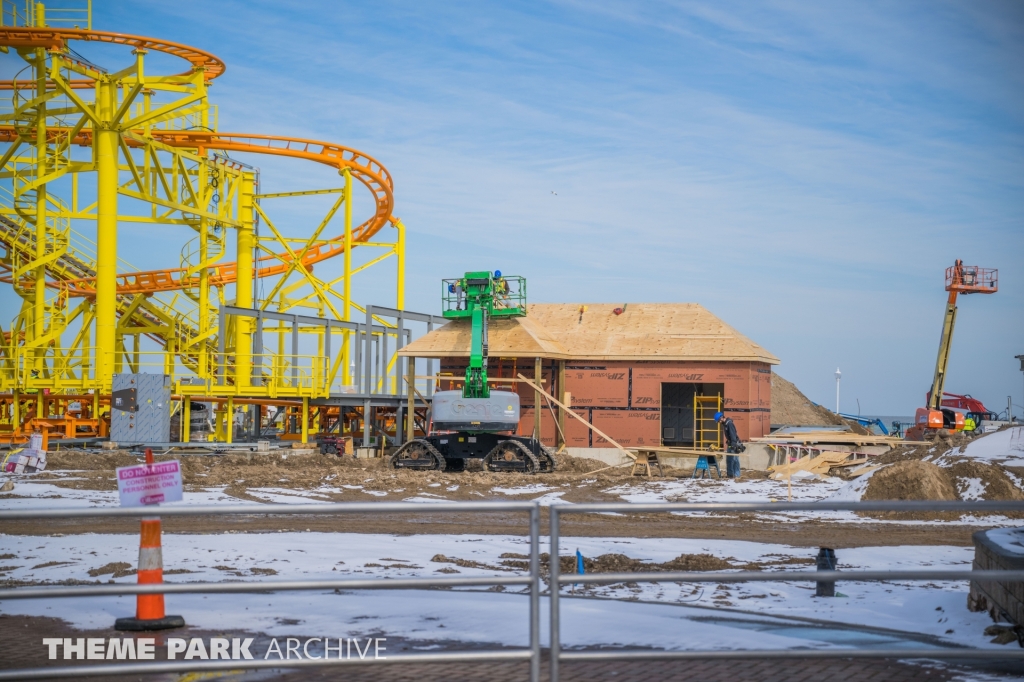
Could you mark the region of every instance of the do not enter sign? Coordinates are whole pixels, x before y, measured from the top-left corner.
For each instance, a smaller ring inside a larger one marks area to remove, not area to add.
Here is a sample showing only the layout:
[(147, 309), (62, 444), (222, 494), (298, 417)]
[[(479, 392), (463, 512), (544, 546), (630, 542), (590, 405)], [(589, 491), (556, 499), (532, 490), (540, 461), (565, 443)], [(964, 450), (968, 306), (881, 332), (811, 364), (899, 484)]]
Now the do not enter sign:
[(176, 459), (165, 462), (116, 468), (120, 506), (132, 507), (143, 506), (182, 500), (182, 482), (180, 464)]

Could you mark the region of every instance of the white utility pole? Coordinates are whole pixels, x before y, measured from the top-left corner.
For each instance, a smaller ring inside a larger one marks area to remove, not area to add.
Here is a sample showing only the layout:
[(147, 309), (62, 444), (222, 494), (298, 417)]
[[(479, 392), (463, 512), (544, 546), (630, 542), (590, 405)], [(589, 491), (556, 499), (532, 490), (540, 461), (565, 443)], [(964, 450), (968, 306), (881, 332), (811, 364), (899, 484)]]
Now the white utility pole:
[[(1012, 407), (1012, 397), (1008, 396), (1008, 403), (1007, 420), (1013, 422)], [(1020, 361), (1020, 368), (1023, 374), (1024, 372), (1024, 355), (1018, 355), (1014, 357)]]
[(840, 385), (841, 373), (838, 367), (835, 373), (836, 383), (836, 413), (838, 414), (840, 410)]

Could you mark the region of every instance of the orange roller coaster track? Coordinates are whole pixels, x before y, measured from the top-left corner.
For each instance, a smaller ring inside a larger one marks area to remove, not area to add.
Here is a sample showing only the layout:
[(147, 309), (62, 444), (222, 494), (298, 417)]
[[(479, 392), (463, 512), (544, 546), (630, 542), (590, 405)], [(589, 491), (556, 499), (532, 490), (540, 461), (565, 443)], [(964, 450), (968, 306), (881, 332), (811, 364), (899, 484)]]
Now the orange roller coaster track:
[[(25, 27), (0, 27), (0, 45), (21, 49), (41, 48), (59, 51), (64, 50), (69, 40), (78, 40), (128, 46), (136, 49), (156, 51), (179, 57), (189, 62), (194, 70), (203, 69), (207, 82), (223, 74), (226, 68), (225, 63), (211, 53), (174, 42), (127, 34), (85, 29), (65, 29)], [(34, 86), (35, 81), (0, 81), (0, 89), (11, 89), (17, 85)], [(92, 80), (74, 81), (78, 87), (92, 87)]]
[[(180, 148), (217, 150), (275, 155), (314, 161), (336, 168), (339, 172), (348, 169), (372, 194), (376, 204), (374, 216), (352, 229), (353, 242), (365, 242), (392, 220), (397, 220), (392, 214), (394, 203), (392, 179), (385, 167), (373, 158), (357, 150), (325, 142), (295, 138), (237, 133), (213, 133), (198, 131), (149, 131), (149, 136), (164, 144)], [(194, 272), (190, 275), (186, 267), (118, 274), (117, 294), (152, 293), (177, 290), (197, 285), (199, 275)], [(309, 266), (344, 253), (343, 235), (320, 242), (311, 247), (301, 259), (302, 266)], [(254, 276), (269, 277), (286, 273), (292, 257), (285, 252), (271, 256), (261, 256), (254, 270)], [(231, 262), (209, 267), (210, 284), (217, 286), (234, 283), (237, 277), (236, 263)], [(94, 278), (65, 281), (59, 285), (71, 296), (91, 296), (95, 294)], [(0, 142), (15, 142), (19, 136), (15, 126), (0, 126)], [(73, 143), (83, 146), (93, 146), (93, 134), (89, 128), (76, 133)], [(46, 132), (55, 140), (68, 134), (68, 129), (52, 128)], [(130, 137), (124, 140), (129, 147), (138, 145)]]

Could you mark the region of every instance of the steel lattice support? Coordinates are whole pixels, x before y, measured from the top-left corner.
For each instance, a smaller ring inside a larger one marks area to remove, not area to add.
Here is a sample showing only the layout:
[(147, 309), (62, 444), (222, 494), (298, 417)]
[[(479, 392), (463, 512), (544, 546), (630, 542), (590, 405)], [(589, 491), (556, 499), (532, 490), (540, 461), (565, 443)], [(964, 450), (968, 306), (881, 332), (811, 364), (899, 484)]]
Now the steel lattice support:
[[(391, 176), (379, 162), (362, 152), (335, 144), (287, 137), (220, 132), (207, 86), (226, 71), (224, 63), (209, 52), (162, 40), (92, 29), (90, 2), (65, 0), (72, 8), (44, 8), (41, 3), (3, 0), (0, 50), (20, 57), (26, 65), (15, 80), (0, 82), (0, 90), (11, 94), (10, 106), (0, 109), (0, 242), (6, 251), (0, 261), (0, 277), (22, 301), (15, 316), (0, 320), (0, 438), (47, 426), (44, 422), (69, 418), (62, 401), (39, 398), (41, 394), (79, 397), (82, 413), (98, 425), (114, 373), (149, 371), (173, 375), (176, 394), (307, 399), (325, 396), (335, 378), (349, 385), (349, 332), (340, 330), (342, 357), (332, 367), (322, 330), (306, 355), (253, 349), (253, 321), (242, 316), (221, 329), (216, 311), (225, 303), (276, 311), (300, 309), (348, 320), (352, 306), (352, 276), (392, 256), (396, 256), (395, 303), (404, 302), (405, 227), (392, 214), (394, 202)], [(324, 164), (343, 177), (344, 187), (275, 194), (261, 192), (257, 170), (229, 156), (236, 153), (282, 156)], [(180, 260), (161, 270), (138, 270), (120, 258), (119, 231), (129, 224), (146, 224), (183, 233)], [(279, 229), (265, 204), (273, 200), (333, 193), (336, 200), (320, 224), (298, 239)], [(82, 58), (69, 46), (76, 41), (122, 46), (132, 54), (126, 66), (111, 72)], [(177, 74), (150, 74), (146, 59), (152, 51), (184, 59), (188, 68)], [(356, 183), (371, 193), (374, 215), (354, 225), (352, 202)], [(312, 274), (314, 265), (343, 255), (343, 276), (325, 281)], [(355, 264), (351, 253), (357, 248), (384, 248), (383, 255)], [(395, 229), (394, 242), (374, 240), (388, 226)], [(259, 281), (271, 295), (256, 299)], [(335, 218), (345, 224), (331, 237)]]

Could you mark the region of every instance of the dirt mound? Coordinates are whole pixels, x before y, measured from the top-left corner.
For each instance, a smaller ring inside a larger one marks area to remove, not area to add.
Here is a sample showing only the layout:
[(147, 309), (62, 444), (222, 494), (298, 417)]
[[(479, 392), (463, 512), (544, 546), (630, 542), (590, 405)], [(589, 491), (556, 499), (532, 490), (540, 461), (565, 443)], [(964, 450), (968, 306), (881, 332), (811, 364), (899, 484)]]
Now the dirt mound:
[(812, 402), (792, 383), (786, 380), (777, 374), (772, 373), (772, 387), (770, 423), (774, 425), (806, 426), (841, 425), (846, 423), (831, 411)]
[(924, 500), (951, 501), (960, 499), (950, 479), (949, 472), (934, 464), (918, 460), (905, 460), (879, 470), (870, 478), (862, 500)]
[[(715, 571), (736, 568), (730, 561), (708, 554), (683, 554), (667, 562), (661, 563), (646, 562), (620, 554), (606, 554), (593, 558), (584, 557), (584, 570), (588, 573), (607, 573), (661, 571)], [(564, 573), (576, 573), (576, 556), (562, 556), (560, 560), (560, 570)]]
[(610, 466), (604, 462), (596, 459), (569, 456), (565, 454), (555, 454), (554, 456), (556, 467), (555, 471), (559, 473), (588, 473), (599, 469), (603, 469)]
[(48, 452), (47, 457), (47, 467), (53, 469), (96, 471), (106, 471), (113, 472), (115, 468), (134, 465), (144, 461), (144, 457), (140, 455), (134, 455), (125, 450), (116, 450), (98, 453), (87, 453), (77, 450), (61, 450)]
[[(973, 461), (962, 461), (955, 464), (947, 470), (962, 499), (1009, 500), (1024, 500), (1024, 492), (1012, 481), (1003, 468), (998, 465), (989, 464)], [(976, 482), (980, 482), (983, 491), (976, 490)], [(981, 492), (980, 497), (970, 494), (975, 492)]]
[[(931, 463), (918, 460), (904, 460), (882, 469), (873, 474), (862, 497), (863, 500), (914, 500), (955, 501), (960, 499), (948, 470)], [(871, 512), (863, 515), (877, 518), (907, 520), (956, 520), (961, 515), (955, 512)]]

